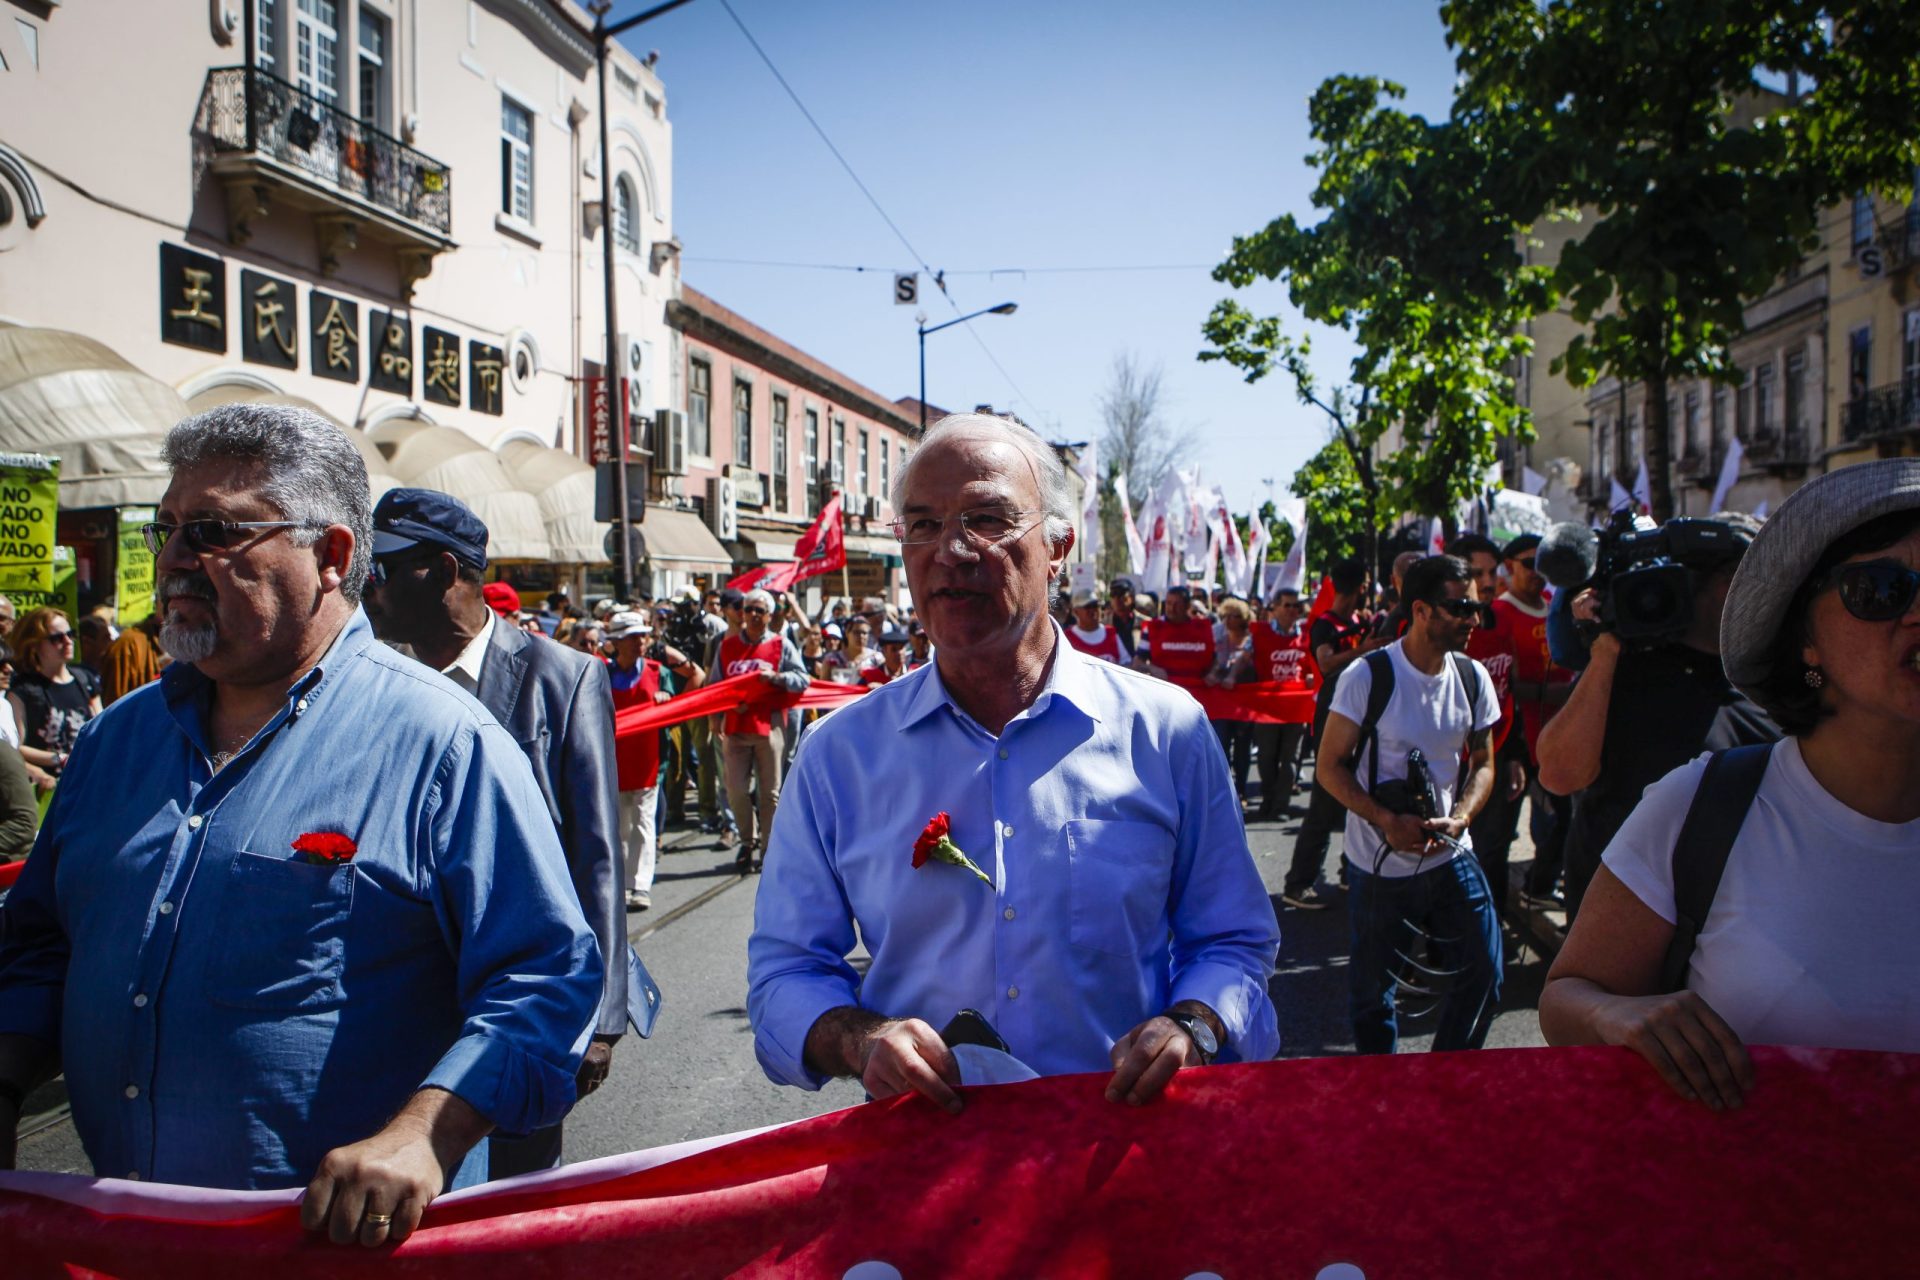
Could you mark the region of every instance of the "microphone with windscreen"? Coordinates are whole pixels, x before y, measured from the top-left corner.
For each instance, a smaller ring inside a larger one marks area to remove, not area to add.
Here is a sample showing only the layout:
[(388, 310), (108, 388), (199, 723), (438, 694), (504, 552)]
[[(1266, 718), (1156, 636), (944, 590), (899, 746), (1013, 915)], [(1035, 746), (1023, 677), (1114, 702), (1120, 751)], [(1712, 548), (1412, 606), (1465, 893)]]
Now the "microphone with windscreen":
[(1569, 590), (1581, 587), (1591, 579), (1597, 566), (1598, 542), (1595, 532), (1583, 524), (1566, 522), (1553, 525), (1542, 539), (1535, 552), (1535, 564), (1538, 571), (1557, 589)]

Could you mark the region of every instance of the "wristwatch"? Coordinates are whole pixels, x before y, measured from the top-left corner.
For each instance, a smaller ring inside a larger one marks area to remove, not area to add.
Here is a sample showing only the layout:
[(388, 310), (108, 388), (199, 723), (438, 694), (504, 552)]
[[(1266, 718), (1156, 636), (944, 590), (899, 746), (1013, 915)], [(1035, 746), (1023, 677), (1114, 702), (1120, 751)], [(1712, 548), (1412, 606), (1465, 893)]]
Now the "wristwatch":
[(1203, 1064), (1212, 1064), (1219, 1050), (1219, 1042), (1210, 1025), (1203, 1019), (1194, 1014), (1170, 1011), (1164, 1015), (1183, 1029), (1200, 1052)]

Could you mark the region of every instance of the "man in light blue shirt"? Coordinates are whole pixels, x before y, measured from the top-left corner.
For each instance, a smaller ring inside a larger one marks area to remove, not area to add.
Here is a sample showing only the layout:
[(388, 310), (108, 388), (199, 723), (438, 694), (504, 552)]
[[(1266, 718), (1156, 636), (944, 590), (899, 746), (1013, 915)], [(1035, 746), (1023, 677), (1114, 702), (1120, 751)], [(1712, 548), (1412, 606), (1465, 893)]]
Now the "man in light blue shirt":
[(520, 748), (481, 706), (444, 677), (378, 644), (357, 601), (369, 574), (370, 506), (364, 463), (337, 427), (299, 409), (234, 404), (177, 425), (164, 447), (174, 474), (148, 538), (156, 547), (163, 644), (176, 660), (160, 681), (119, 700), (81, 735), (35, 849), (6, 907), (0, 954), (0, 1155), (8, 1165), (21, 1093), (63, 1068), (78, 1131), (99, 1175), (228, 1188), (308, 1187), (302, 1220), (340, 1242), (376, 1246), (405, 1238), (441, 1189), (484, 1178), (484, 1134), (550, 1125), (567, 1111), (602, 990), (600, 961), (540, 792)]
[[(958, 1069), (935, 1028), (966, 1007), (982, 1012), (1019, 1059), (1043, 1074), (1113, 1070), (1106, 1096), (1139, 1104), (1157, 1096), (1178, 1069), (1214, 1060), (1266, 1060), (1278, 1050), (1277, 1018), (1266, 989), (1279, 943), (1275, 915), (1249, 852), (1222, 753), (1201, 709), (1184, 691), (1076, 653), (1047, 615), (1048, 596), (1073, 543), (1072, 504), (1058, 456), (1023, 426), (983, 415), (956, 415), (934, 426), (898, 476), (893, 498), (909, 581), (935, 660), (834, 713), (805, 736), (775, 820), (749, 948), (749, 1008), (759, 1060), (773, 1081), (816, 1089), (830, 1076), (856, 1076), (876, 1099), (912, 1090), (958, 1111)], [(915, 868), (915, 843), (930, 818), (950, 814), (952, 840), (990, 880), (936, 859)], [(863, 980), (846, 960), (858, 939), (873, 957)]]

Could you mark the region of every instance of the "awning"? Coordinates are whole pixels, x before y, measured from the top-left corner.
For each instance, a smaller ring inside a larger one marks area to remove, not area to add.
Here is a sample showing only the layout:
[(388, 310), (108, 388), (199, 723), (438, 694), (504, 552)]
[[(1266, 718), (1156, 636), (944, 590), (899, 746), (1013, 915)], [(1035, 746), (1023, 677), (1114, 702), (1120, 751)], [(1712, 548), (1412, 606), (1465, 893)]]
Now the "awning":
[(756, 559), (767, 563), (789, 561), (795, 558), (795, 546), (798, 536), (804, 532), (804, 527), (798, 527), (790, 535), (766, 530), (741, 528), (740, 537)]
[(594, 521), (596, 476), (591, 466), (569, 453), (525, 440), (512, 440), (498, 450), (518, 485), (537, 498), (551, 550), (551, 560), (558, 563), (605, 564), (609, 559), (605, 552), (605, 538), (610, 525)]
[(368, 434), (386, 461), (389, 472), (400, 484), (437, 490), (452, 495), (470, 507), (489, 529), (489, 559), (547, 562), (553, 558), (538, 500), (515, 484), (503, 458), (461, 431), (412, 419), (392, 419), (376, 425)]
[(67, 509), (156, 504), (171, 478), (159, 455), (164, 434), (189, 414), (188, 406), (170, 386), (143, 373), (104, 345), (76, 333), (42, 328), (0, 326), (0, 440), (7, 450), (53, 454), (60, 458), (60, 507)]
[(645, 540), (648, 558), (657, 564), (669, 564), (683, 568), (731, 572), (733, 563), (727, 552), (699, 516), (689, 512), (667, 510), (649, 506), (639, 528)]
[(901, 546), (898, 540), (890, 536), (868, 536), (848, 534), (844, 536), (844, 545), (848, 556), (862, 556), (899, 562), (901, 555)]
[(315, 403), (300, 397), (269, 392), (259, 388), (235, 384), (222, 384), (205, 389), (188, 398), (186, 402), (190, 410), (196, 414), (221, 405), (235, 403), (252, 403), (298, 408), (313, 412), (339, 428), (360, 452), (367, 467), (372, 498), (376, 503), (385, 492), (399, 484), (389, 471), (386, 459), (364, 431), (351, 428)]

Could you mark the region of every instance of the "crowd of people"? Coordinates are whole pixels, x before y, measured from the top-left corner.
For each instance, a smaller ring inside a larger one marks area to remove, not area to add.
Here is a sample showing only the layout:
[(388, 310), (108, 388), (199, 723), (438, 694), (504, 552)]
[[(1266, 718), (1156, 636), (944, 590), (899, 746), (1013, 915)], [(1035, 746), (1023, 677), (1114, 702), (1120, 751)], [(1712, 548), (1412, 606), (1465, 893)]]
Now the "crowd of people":
[[(944, 418), (896, 472), (891, 496), (913, 607), (724, 590), (532, 608), (489, 572), (486, 525), (447, 494), (398, 488), (372, 503), (361, 457), (330, 423), (296, 408), (233, 404), (187, 419), (165, 441), (172, 482), (145, 536), (157, 559), (157, 611), (134, 626), (3, 602), (0, 857), (28, 857), (0, 915), (0, 1168), (27, 1092), (64, 1070), (79, 1135), (99, 1174), (222, 1187), (307, 1186), (302, 1220), (341, 1244), (402, 1241), (441, 1190), (557, 1164), (567, 1109), (603, 1082), (625, 1033), (650, 1031), (662, 997), (626, 941), (628, 913), (648, 910), (662, 829), (695, 823), (761, 878), (746, 994), (756, 1053), (771, 1081), (808, 1088), (852, 1076), (876, 1099), (914, 1091), (953, 1111), (965, 1105), (955, 1043), (995, 1046), (1038, 1073), (1108, 1070), (1110, 1101), (1147, 1104), (1180, 1068), (1272, 1058), (1281, 1048), (1271, 989), (1280, 925), (1248, 847), (1248, 824), (1300, 818), (1279, 900), (1288, 912), (1347, 906), (1353, 1043), (1360, 1052), (1394, 1052), (1404, 998), (1433, 1001), (1436, 1050), (1482, 1046), (1503, 989), (1503, 914), (1564, 904), (1571, 924), (1540, 1005), (1548, 1041), (1628, 1045), (1686, 1097), (1729, 1108), (1756, 1086), (1744, 1045), (1758, 1041), (1920, 1052), (1920, 961), (1903, 928), (1920, 869), (1920, 459), (1866, 463), (1811, 480), (1764, 526), (1734, 516), (1661, 544), (1669, 613), (1629, 625), (1619, 563), (1589, 564), (1553, 591), (1542, 538), (1461, 534), (1441, 554), (1401, 556), (1380, 585), (1361, 560), (1335, 562), (1316, 589), (1281, 583), (1248, 600), (1190, 585), (1064, 589), (1077, 514), (1058, 455), (1020, 425), (980, 414)], [(735, 678), (763, 693), (662, 727), (617, 732), (615, 718)], [(793, 705), (813, 680), (866, 690), (825, 715)], [(1536, 854), (1522, 886), (1507, 867), (1524, 816)]]

